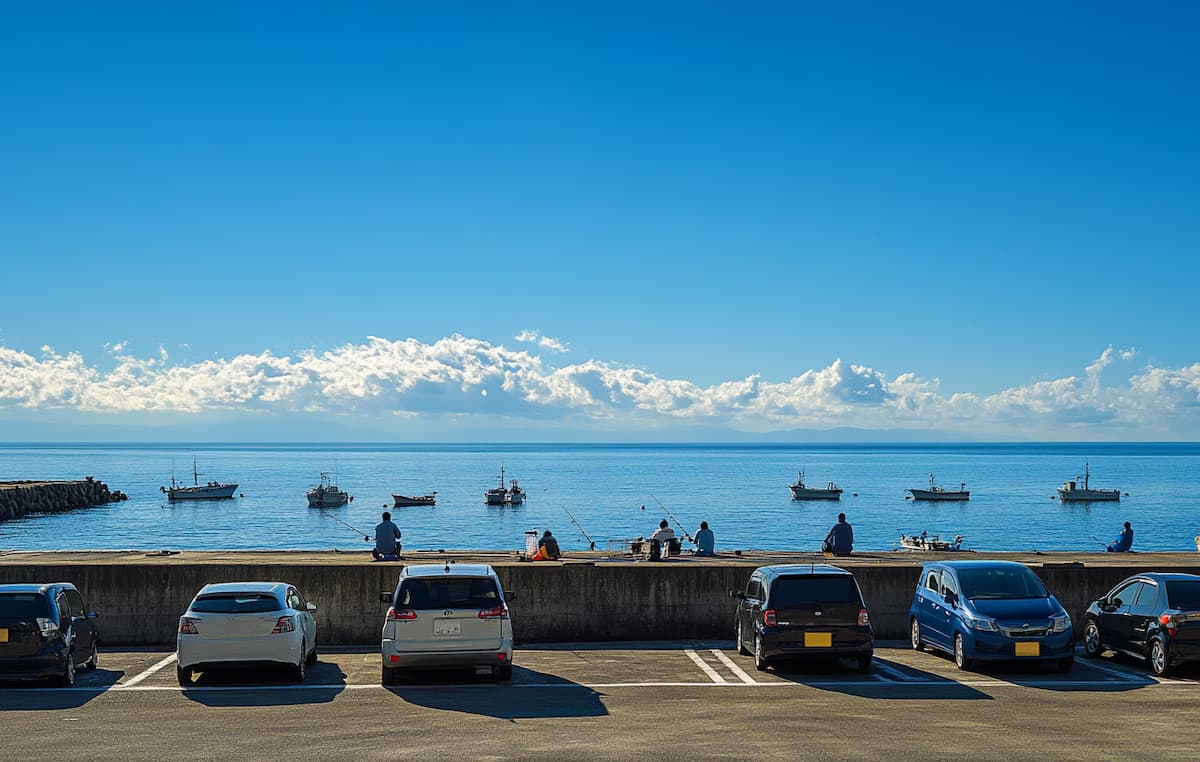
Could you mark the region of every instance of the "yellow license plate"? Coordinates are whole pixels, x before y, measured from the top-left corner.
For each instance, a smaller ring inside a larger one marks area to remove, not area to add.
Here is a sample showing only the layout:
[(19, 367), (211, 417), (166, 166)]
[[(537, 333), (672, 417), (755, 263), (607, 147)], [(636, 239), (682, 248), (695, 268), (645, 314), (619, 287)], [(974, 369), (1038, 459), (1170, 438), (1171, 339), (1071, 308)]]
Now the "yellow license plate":
[(0, 643), (7, 643), (9, 640), (9, 630), (6, 628), (0, 628)]
[(817, 633), (805, 633), (804, 640), (805, 648), (826, 647), (832, 647), (832, 633)]
[(1036, 657), (1040, 655), (1040, 643), (1036, 642), (1015, 642), (1015, 656), (1029, 656)]

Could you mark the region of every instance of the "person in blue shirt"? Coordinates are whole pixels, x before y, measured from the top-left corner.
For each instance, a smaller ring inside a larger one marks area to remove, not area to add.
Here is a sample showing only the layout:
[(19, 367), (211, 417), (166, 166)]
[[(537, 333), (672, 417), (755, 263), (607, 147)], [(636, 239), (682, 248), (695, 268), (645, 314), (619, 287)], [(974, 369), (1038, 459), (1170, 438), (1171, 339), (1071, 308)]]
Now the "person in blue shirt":
[(391, 514), (385, 511), (382, 515), (382, 520), (375, 528), (375, 546), (371, 552), (375, 560), (394, 559), (398, 557), (399, 546), (397, 541), (401, 538), (401, 531), (391, 520)]
[(1126, 552), (1130, 551), (1133, 540), (1133, 532), (1130, 522), (1126, 521), (1123, 530), (1118, 536), (1113, 543), (1107, 546), (1107, 552)]
[(699, 530), (696, 532), (694, 541), (697, 547), (694, 556), (715, 556), (715, 537), (713, 532), (709, 527), (706, 521), (702, 521)]
[(839, 513), (837, 522), (830, 530), (822, 545), (822, 552), (830, 552), (836, 556), (851, 555), (853, 547), (853, 528), (846, 520), (845, 513)]

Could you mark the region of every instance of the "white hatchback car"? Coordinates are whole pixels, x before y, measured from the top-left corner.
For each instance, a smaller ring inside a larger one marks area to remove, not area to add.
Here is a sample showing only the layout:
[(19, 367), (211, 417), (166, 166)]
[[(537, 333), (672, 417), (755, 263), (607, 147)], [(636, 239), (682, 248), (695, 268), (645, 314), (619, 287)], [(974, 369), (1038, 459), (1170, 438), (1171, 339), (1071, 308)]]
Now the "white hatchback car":
[(382, 684), (393, 684), (399, 673), (406, 669), (469, 667), (488, 669), (500, 680), (510, 680), (512, 675), (513, 629), (506, 600), (514, 596), (503, 591), (499, 578), (490, 564), (450, 564), (407, 566), (402, 570), (395, 592), (381, 594), (381, 600), (390, 604), (382, 630)]
[(192, 685), (194, 671), (216, 668), (286, 666), (293, 680), (303, 682), (307, 667), (317, 661), (316, 605), (305, 601), (295, 586), (282, 582), (238, 582), (205, 585), (197, 594), (179, 621), (177, 640), (177, 672), (180, 685)]

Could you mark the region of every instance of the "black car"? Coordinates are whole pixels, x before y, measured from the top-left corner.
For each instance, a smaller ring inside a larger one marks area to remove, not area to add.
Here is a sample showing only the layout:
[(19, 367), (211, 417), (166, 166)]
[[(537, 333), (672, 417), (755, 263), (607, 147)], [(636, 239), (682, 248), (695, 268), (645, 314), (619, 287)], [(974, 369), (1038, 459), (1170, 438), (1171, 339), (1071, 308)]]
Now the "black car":
[(1087, 609), (1083, 629), (1084, 650), (1086, 657), (1097, 658), (1110, 649), (1146, 660), (1155, 675), (1165, 675), (1182, 663), (1200, 660), (1200, 576), (1178, 573), (1142, 573), (1124, 580)]
[(48, 679), (61, 686), (73, 686), (77, 668), (95, 669), (98, 659), (99, 633), (95, 625), (96, 613), (86, 611), (83, 596), (71, 583), (49, 583), (45, 584), (0, 584), (0, 681)]
[(779, 565), (760, 567), (753, 572), (744, 591), (731, 591), (731, 595), (739, 601), (735, 619), (736, 640), (739, 654), (754, 654), (756, 669), (765, 670), (773, 662), (784, 658), (810, 656), (848, 657), (856, 659), (860, 671), (867, 672), (871, 670), (874, 639), (868, 613), (859, 587), (853, 575), (844, 569), (823, 565)]

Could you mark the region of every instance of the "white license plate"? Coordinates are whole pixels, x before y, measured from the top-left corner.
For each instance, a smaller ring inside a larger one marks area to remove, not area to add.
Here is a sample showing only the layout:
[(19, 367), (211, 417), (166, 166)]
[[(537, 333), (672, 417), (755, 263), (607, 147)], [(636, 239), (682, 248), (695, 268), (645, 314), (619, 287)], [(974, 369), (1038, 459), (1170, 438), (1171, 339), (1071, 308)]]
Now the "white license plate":
[(439, 620), (434, 620), (434, 635), (442, 636), (457, 635), (461, 634), (461, 623), (457, 620), (449, 620), (441, 619)]

